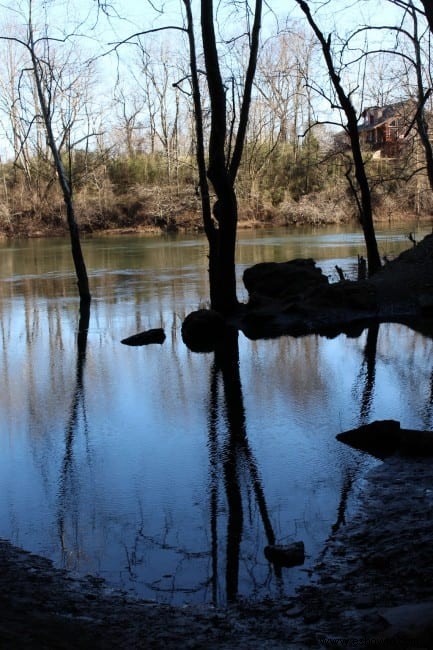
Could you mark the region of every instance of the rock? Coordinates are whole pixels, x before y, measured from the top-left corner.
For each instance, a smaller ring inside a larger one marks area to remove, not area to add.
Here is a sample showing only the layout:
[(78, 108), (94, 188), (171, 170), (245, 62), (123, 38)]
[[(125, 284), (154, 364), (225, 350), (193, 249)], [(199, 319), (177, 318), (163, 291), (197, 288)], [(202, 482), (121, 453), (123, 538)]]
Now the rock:
[(263, 296), (285, 300), (296, 297), (300, 299), (321, 288), (327, 287), (329, 283), (328, 279), (316, 265), (315, 261), (311, 259), (295, 259), (283, 263), (267, 262), (257, 264), (245, 270), (243, 276), (244, 285), (251, 297), (256, 294)]
[(433, 316), (433, 293), (431, 290), (420, 294), (418, 297), (418, 303), (422, 314), (426, 316)]
[(336, 436), (337, 440), (342, 442), (361, 451), (365, 451), (378, 458), (382, 459), (395, 453), (398, 449), (400, 438), (400, 422), (393, 420), (384, 420), (380, 421), (375, 421), (369, 424), (341, 433)]
[(139, 346), (151, 344), (155, 343), (162, 344), (166, 337), (163, 328), (155, 328), (131, 336), (121, 340), (121, 343), (130, 346)]
[(303, 564), (305, 559), (304, 543), (300, 541), (285, 545), (269, 545), (265, 547), (264, 552), (266, 559), (273, 564), (283, 567), (291, 567)]
[(399, 450), (401, 454), (409, 456), (433, 456), (433, 431), (402, 429), (401, 429), (400, 434), (400, 446)]
[(400, 422), (392, 420), (385, 420), (381, 421), (375, 421), (369, 424), (339, 434), (335, 437), (340, 441), (361, 451), (365, 451), (378, 458), (383, 459), (398, 452), (403, 455), (410, 456), (433, 456), (433, 432), (420, 430), (402, 429), (400, 426)]
[(182, 340), (189, 349), (195, 352), (210, 352), (214, 350), (218, 342), (223, 338), (226, 326), (224, 318), (218, 311), (202, 309), (191, 313), (184, 320), (181, 331), (182, 335)]
[(323, 306), (344, 308), (353, 310), (364, 311), (371, 313), (375, 313), (378, 307), (375, 288), (366, 283), (359, 283), (346, 280), (336, 283), (330, 284), (326, 290), (319, 295), (318, 304), (323, 307)]

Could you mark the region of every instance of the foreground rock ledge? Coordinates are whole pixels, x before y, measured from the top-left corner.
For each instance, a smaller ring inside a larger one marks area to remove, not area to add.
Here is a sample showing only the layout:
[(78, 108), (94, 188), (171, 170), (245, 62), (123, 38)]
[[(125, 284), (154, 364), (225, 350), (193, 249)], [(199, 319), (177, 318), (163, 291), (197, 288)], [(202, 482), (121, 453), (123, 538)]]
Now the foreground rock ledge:
[(331, 535), (309, 585), (301, 588), (297, 597), (273, 602), (252, 603), (244, 602), (227, 610), (204, 607), (174, 608), (138, 600), (109, 589), (104, 582), (96, 578), (77, 579), (62, 571), (54, 569), (49, 561), (16, 549), (7, 542), (0, 542), (0, 647), (25, 649), (44, 648), (117, 648), (128, 650), (132, 648), (225, 648), (254, 649), (325, 648), (323, 639), (342, 639), (348, 648), (371, 647), (374, 641), (386, 648), (433, 648), (433, 564), (430, 559), (433, 539), (433, 485), (431, 460), (393, 457), (384, 462), (375, 464), (365, 479), (356, 484), (356, 506), (347, 522)]

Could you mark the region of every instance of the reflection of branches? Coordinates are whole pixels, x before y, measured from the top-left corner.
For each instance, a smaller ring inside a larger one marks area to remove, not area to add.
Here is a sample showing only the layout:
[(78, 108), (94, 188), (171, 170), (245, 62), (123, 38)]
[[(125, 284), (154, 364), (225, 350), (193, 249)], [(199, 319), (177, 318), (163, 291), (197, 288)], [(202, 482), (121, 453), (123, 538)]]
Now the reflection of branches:
[(159, 586), (160, 579), (154, 581), (150, 583), (143, 583), (153, 591), (156, 591), (162, 593), (187, 593), (185, 594), (196, 593), (202, 589), (207, 587), (209, 583), (209, 580), (200, 583), (195, 587), (181, 587), (175, 586), (175, 579), (173, 575), (172, 584), (170, 587), (163, 587)]
[[(379, 329), (379, 324), (373, 324), (368, 328), (361, 369), (358, 379), (359, 384), (364, 377), (363, 387), (360, 405), (360, 416), (359, 421), (361, 425), (366, 423), (369, 419), (371, 411), (376, 375), (376, 367), (377, 345)], [(337, 511), (337, 518), (332, 527), (332, 535), (334, 535), (345, 522), (348, 499), (354, 482), (356, 477), (356, 468), (347, 468), (341, 489), (340, 499)]]
[(87, 433), (87, 423), (83, 377), (86, 355), (87, 338), (90, 315), (90, 303), (81, 300), (77, 340), (77, 354), (75, 380), (75, 386), (68, 419), (65, 431), (65, 448), (60, 479), (60, 494), (61, 504), (58, 516), (58, 527), (61, 546), (64, 559), (66, 555), (65, 536), (65, 502), (67, 495), (67, 489), (68, 481), (72, 484), (73, 474), (73, 445), (77, 426), (80, 407), (81, 407), (85, 430)]
[(210, 468), (210, 510), (211, 538), (212, 560), (212, 601), (216, 606), (217, 602), (218, 552), (217, 514), (218, 508), (218, 474), (217, 453), (218, 449), (217, 434), (218, 406), (218, 371), (214, 363), (211, 370), (210, 387), (209, 429), (209, 446)]
[[(124, 544), (128, 574), (131, 581), (135, 581), (137, 577), (133, 568), (143, 563), (143, 557), (139, 557), (137, 553), (137, 548), (140, 541), (144, 541), (154, 548), (157, 548), (163, 551), (171, 551), (180, 556), (180, 558), (174, 569), (168, 574), (151, 582), (144, 582), (145, 586), (155, 592), (175, 594), (180, 593), (189, 594), (196, 593), (207, 587), (212, 581), (212, 577), (200, 583), (193, 587), (188, 587), (176, 585), (177, 576), (181, 570), (183, 563), (193, 560), (201, 559), (209, 557), (209, 551), (201, 551), (191, 552), (181, 547), (170, 544), (165, 541), (167, 530), (163, 533), (163, 539), (159, 540), (152, 536), (144, 534), (142, 527), (140, 527), (136, 534), (135, 541), (131, 550)], [(161, 586), (162, 579), (170, 579), (169, 586)]]
[(205, 558), (209, 556), (209, 551), (189, 551), (180, 547), (170, 544), (164, 541), (159, 541), (154, 537), (149, 535), (145, 535), (142, 530), (139, 530), (136, 537), (142, 539), (149, 543), (153, 546), (161, 549), (162, 550), (169, 550), (174, 552), (177, 554), (182, 555), (183, 558), (187, 560), (201, 558)]

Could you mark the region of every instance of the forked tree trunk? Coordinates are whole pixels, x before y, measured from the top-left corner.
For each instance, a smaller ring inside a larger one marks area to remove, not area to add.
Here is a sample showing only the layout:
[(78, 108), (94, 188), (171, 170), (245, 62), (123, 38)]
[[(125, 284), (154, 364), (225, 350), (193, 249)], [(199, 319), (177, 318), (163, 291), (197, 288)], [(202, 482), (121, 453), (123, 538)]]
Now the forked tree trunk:
[[(227, 141), (227, 113), (225, 87), (221, 76), (214, 24), (213, 5), (212, 0), (201, 0), (201, 30), (207, 82), (210, 100), (210, 128), (208, 158), (206, 162), (204, 143), (203, 118), (198, 76), (193, 23), (190, 0), (183, 0), (186, 9), (187, 27), (190, 50), (190, 62), (197, 143), (197, 157), (204, 226), (209, 244), (209, 275), (211, 307), (224, 314), (232, 313), (237, 307), (235, 256), (238, 214), (237, 200), (234, 186), (243, 150), (250, 106), (252, 86), (256, 67), (258, 48), (258, 39), (261, 23), (262, 0), (256, 0), (248, 66), (246, 72), (242, 104), (239, 115), (239, 124), (232, 156), (230, 157), (226, 149)], [(209, 193), (209, 180), (216, 195), (216, 200), (212, 209)]]

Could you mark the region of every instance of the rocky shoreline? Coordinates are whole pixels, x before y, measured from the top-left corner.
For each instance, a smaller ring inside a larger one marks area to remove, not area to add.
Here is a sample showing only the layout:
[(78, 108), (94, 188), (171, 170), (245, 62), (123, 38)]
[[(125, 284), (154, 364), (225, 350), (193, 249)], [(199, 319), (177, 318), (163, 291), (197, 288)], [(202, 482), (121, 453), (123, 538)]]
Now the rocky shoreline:
[(254, 602), (243, 601), (227, 609), (217, 609), (210, 606), (172, 607), (139, 600), (109, 588), (101, 579), (89, 577), (78, 578), (53, 567), (50, 561), (17, 549), (6, 541), (0, 541), (0, 570), (1, 590), (0, 647), (17, 649), (38, 648), (126, 648), (214, 648), (229, 649), (357, 647), (433, 648), (433, 563), (431, 559), (431, 545), (433, 541), (433, 476), (431, 459), (404, 458), (394, 456), (370, 469), (357, 486), (356, 506), (349, 520), (330, 537), (309, 584), (301, 588), (296, 597), (278, 601)]
[(247, 305), (243, 305), (234, 321), (247, 337), (252, 339), (277, 337), (282, 335), (301, 336), (313, 333), (332, 337), (342, 333), (357, 337), (364, 328), (376, 323), (387, 322), (401, 322), (410, 326), (427, 328), (431, 336), (433, 319), (433, 235), (429, 234), (415, 246), (401, 253), (397, 258), (388, 262), (372, 277), (356, 281), (343, 279), (332, 284), (312, 259), (301, 259), (280, 263), (261, 263), (244, 270), (244, 281), (249, 297)]

